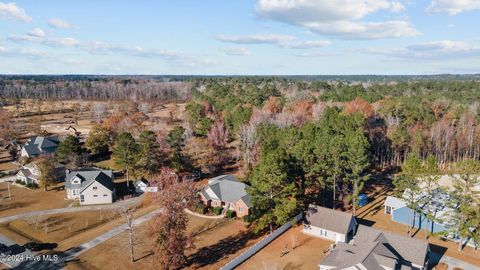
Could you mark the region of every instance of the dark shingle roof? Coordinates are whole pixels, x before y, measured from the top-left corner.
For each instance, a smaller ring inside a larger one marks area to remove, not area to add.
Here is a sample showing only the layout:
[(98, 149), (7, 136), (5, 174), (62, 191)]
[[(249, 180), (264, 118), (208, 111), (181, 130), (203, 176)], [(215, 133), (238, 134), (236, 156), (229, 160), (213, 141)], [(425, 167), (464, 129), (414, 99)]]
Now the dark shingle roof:
[(50, 136), (46, 137), (40, 136), (35, 136), (37, 137), (33, 137), (29, 138), (23, 147), (29, 156), (34, 156), (39, 155), (43, 153), (51, 153), (55, 152), (57, 147), (60, 142), (59, 138), (56, 136)]
[(359, 264), (362, 264), (366, 269), (377, 270), (383, 270), (383, 266), (389, 267), (393, 269), (412, 269), (410, 263), (418, 265), (424, 265), (429, 251), (428, 243), (417, 239), (404, 237), (390, 232), (380, 231), (363, 225), (359, 225), (353, 244), (339, 243), (321, 263), (323, 265), (334, 266), (340, 268), (345, 268)]
[(351, 224), (353, 221), (353, 225), (356, 225), (356, 221), (352, 214), (314, 205), (310, 205), (307, 212), (306, 219), (306, 223), (317, 227), (344, 234), (348, 234), (351, 228)]
[[(110, 170), (103, 170), (92, 168), (90, 169), (85, 169), (73, 171), (67, 173), (66, 178), (65, 187), (71, 189), (81, 189), (81, 192), (92, 183), (96, 180), (98, 182), (107, 188), (113, 191), (114, 187), (113, 178), (113, 172)], [(81, 178), (81, 184), (72, 184), (71, 180), (76, 177)]]

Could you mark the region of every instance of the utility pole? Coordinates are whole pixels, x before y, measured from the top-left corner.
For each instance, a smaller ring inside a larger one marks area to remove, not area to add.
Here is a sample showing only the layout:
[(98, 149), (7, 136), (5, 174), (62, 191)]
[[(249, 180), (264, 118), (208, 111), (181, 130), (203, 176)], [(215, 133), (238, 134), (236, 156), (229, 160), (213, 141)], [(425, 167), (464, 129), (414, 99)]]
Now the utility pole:
[(11, 199), (10, 186), (10, 181), (7, 181), (8, 192), (8, 196), (9, 200)]

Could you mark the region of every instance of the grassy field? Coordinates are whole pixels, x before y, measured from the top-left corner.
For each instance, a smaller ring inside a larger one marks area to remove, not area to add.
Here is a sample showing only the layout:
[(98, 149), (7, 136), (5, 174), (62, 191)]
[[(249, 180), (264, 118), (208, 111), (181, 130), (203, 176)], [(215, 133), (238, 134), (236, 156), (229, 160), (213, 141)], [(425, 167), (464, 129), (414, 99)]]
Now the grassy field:
[[(259, 238), (251, 237), (242, 221), (236, 220), (218, 220), (206, 219), (193, 216), (189, 216), (188, 232), (193, 235), (193, 243), (194, 247), (187, 250), (186, 254), (189, 262), (187, 269), (218, 269), (257, 241)], [(152, 262), (153, 260), (151, 249), (153, 239), (149, 236), (148, 229), (150, 227), (146, 224), (138, 227), (135, 236), (137, 240), (135, 247), (135, 261), (132, 265), (129, 261), (125, 234), (120, 235), (105, 242), (81, 255), (79, 261), (70, 263), (67, 269), (155, 269)]]
[(113, 211), (87, 211), (83, 212), (69, 213), (46, 216), (41, 216), (34, 218), (16, 220), (3, 225), (5, 230), (10, 230), (28, 239), (40, 242), (45, 242), (58, 243), (81, 233), (99, 226), (117, 218), (117, 214)]
[(59, 184), (58, 186), (49, 188), (49, 191), (43, 191), (43, 189), (39, 189), (31, 190), (23, 187), (10, 184), (11, 199), (8, 199), (8, 190), (7, 183), (2, 182), (0, 185), (0, 217), (13, 215), (23, 213), (34, 211), (67, 207), (72, 202), (68, 200), (65, 200), (66, 194), (64, 190), (60, 188), (64, 184)]

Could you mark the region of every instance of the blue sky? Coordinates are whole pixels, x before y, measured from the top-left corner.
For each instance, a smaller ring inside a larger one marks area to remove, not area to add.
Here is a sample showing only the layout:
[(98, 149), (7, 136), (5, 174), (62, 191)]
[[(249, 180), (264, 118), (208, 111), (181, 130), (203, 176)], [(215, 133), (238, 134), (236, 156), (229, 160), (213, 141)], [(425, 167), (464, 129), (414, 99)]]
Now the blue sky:
[(480, 73), (480, 0), (221, 0), (129, 1), (85, 0), (81, 1), (43, 0), (4, 2), (0, 1), (0, 73), (5, 74), (190, 74), (221, 75), (348, 74), (427, 74), (450, 73)]

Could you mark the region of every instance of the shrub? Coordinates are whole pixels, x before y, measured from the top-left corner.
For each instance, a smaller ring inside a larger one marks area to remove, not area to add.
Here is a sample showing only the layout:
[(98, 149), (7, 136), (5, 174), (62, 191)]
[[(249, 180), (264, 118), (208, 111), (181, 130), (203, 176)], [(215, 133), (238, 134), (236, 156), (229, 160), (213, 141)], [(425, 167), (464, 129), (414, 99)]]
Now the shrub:
[(215, 215), (219, 215), (221, 214), (223, 209), (221, 208), (223, 207), (215, 207), (213, 208), (213, 212)]
[(251, 216), (249, 215), (245, 215), (247, 216), (243, 216), (242, 219), (244, 222), (249, 223), (253, 220)]
[(34, 183), (30, 183), (26, 185), (27, 188), (36, 189), (38, 188), (38, 184)]
[(233, 218), (236, 217), (236, 212), (232, 210), (228, 210), (227, 212), (226, 210), (225, 217), (229, 218)]
[(23, 181), (22, 181), (19, 179), (15, 180), (15, 183), (18, 184), (22, 184), (23, 185), (24, 184)]

